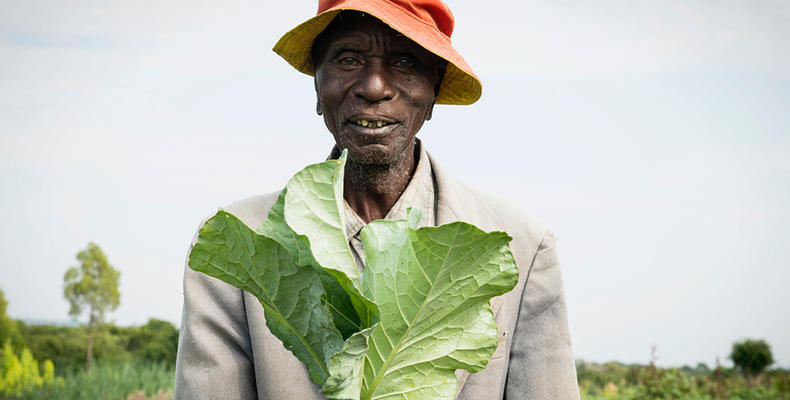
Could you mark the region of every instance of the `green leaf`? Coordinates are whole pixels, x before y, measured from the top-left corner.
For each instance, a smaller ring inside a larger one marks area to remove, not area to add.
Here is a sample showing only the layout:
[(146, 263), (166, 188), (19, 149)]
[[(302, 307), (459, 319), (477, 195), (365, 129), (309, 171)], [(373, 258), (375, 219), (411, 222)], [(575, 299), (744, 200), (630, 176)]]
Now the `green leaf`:
[(407, 210), (407, 223), (409, 228), (414, 229), (418, 229), (420, 222), (422, 218), (422, 210), (419, 208), (413, 208), (409, 207)]
[[(256, 231), (275, 240), (287, 250), (296, 264), (302, 266), (313, 266), (319, 274), (325, 291), (325, 300), (333, 315), (333, 319), (337, 328), (345, 339), (363, 328), (360, 314), (356, 310), (349, 294), (327, 270), (321, 268), (313, 256), (310, 247), (309, 241), (306, 236), (296, 234), (285, 222), (283, 208), (287, 189), (284, 189), (270, 210), (268, 217)], [(355, 290), (354, 294), (360, 297), (359, 292)]]
[(263, 305), (268, 327), (298, 359), (305, 363), (313, 381), (323, 386), (324, 394), (333, 399), (452, 399), (458, 385), (453, 371), (460, 368), (475, 372), (484, 368), (497, 345), (496, 325), (488, 303), (491, 297), (503, 294), (515, 286), (518, 273), (507, 243), (512, 239), (503, 232), (486, 233), (471, 225), (459, 222), (435, 228), (417, 228), (421, 217), (420, 209), (409, 209), (406, 221), (372, 221), (361, 233), (368, 265), (360, 276), (345, 234), (342, 190), (346, 152), (340, 158), (309, 166), (295, 175), (281, 193), (263, 224), (254, 232), (229, 213), (221, 211), (206, 222), (190, 255), (189, 266), (254, 294)]
[(253, 231), (237, 218), (228, 212), (220, 211), (209, 219), (200, 230), (198, 239), (190, 254), (188, 262), (189, 267), (249, 292), (256, 296), (263, 306), (268, 328), (296, 357), (305, 363), (312, 380), (320, 385), (326, 382), (328, 359), (342, 348), (343, 340), (333, 322), (333, 316), (328, 306), (321, 301), (326, 296), (319, 272), (311, 266), (296, 265), (287, 250), (276, 241)]
[(462, 368), (475, 373), (484, 368), (497, 345), (497, 330), (489, 303), (490, 298), (511, 290), (517, 282), (518, 271), (507, 243), (512, 239), (503, 232), (486, 233), (471, 225), (461, 222), (415, 230), (408, 227), (413, 223), (411, 215), (408, 221), (374, 221), (362, 230), (362, 239), (368, 263), (363, 276), (363, 293), (380, 307), (381, 319), (364, 338), (367, 346), (364, 355), (360, 355), (360, 336), (353, 336), (347, 340), (343, 350), (332, 358), (329, 368), (331, 374), (323, 391), (328, 397), (338, 399), (453, 399), (457, 386), (454, 370)]
[[(339, 327), (346, 338), (352, 333), (372, 325), (377, 320), (378, 310), (376, 305), (362, 295), (360, 277), (345, 234), (343, 184), (346, 155), (345, 150), (339, 159), (310, 165), (293, 176), (271, 210), (266, 220), (257, 231), (274, 239), (289, 251), (299, 265), (314, 265), (321, 273), (330, 275), (337, 283), (325, 278), (326, 288), (332, 308), (336, 314)], [(352, 315), (346, 307), (349, 301), (357, 316)], [(344, 290), (337, 291), (337, 284)]]
[(346, 156), (344, 152), (340, 158), (312, 165), (300, 171), (290, 179), (286, 187), (284, 210), (284, 218), (288, 226), (299, 235), (304, 235), (310, 241), (310, 249), (317, 262), (325, 269), (340, 272), (353, 282), (358, 288), (360, 275), (358, 271), (345, 234), (344, 219), (343, 181)]
[(322, 390), (326, 394), (330, 394), (333, 399), (352, 399), (359, 398), (362, 383), (361, 374), (364, 363), (360, 362), (368, 349), (368, 339), (370, 334), (378, 324), (373, 327), (358, 332), (345, 341), (342, 350), (330, 362), (330, 366), (333, 374), (329, 377)]

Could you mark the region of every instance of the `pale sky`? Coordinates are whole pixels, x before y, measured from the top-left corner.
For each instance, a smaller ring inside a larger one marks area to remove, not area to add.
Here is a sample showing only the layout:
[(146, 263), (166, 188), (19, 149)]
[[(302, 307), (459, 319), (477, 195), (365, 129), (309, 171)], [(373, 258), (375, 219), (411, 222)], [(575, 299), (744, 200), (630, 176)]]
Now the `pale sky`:
[[(558, 235), (575, 357), (593, 361), (649, 362), (650, 346), (657, 345), (659, 365), (714, 364), (717, 356), (725, 365), (733, 341), (757, 337), (768, 341), (780, 366), (790, 367), (790, 157), (790, 3), (783, 1), (499, 1), (447, 0), (457, 19), (453, 43), (484, 82), (483, 98), (473, 106), (438, 106), (419, 136), (445, 169), (471, 186), (508, 198), (539, 218)], [(315, 1), (234, 2), (232, 8), (208, 1), (139, 1), (135, 2), (0, 0), (0, 223), (0, 287), (5, 291), (12, 318), (68, 321), (68, 306), (62, 295), (62, 275), (90, 240), (100, 245), (121, 274), (121, 306), (108, 316), (120, 325), (144, 323), (150, 316), (179, 323), (182, 304), (181, 282), (188, 245), (201, 219), (237, 199), (280, 189), (294, 172), (326, 157), (333, 141), (315, 112), (312, 79), (297, 72), (269, 50), (281, 34), (315, 13)]]

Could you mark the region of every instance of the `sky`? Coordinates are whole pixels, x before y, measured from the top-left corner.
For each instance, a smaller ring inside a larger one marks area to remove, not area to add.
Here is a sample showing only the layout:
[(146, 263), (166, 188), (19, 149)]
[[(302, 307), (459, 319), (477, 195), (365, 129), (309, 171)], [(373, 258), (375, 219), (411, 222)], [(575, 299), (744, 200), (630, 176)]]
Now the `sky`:
[[(727, 358), (733, 342), (747, 338), (764, 338), (772, 347), (778, 366), (790, 367), (790, 263), (790, 2), (768, 1), (506, 1), (447, 0), (457, 19), (452, 42), (484, 82), (483, 98), (472, 106), (439, 106), (419, 134), (429, 152), (452, 174), (471, 186), (507, 198), (539, 218), (557, 234), (575, 357), (591, 361), (649, 362), (651, 347), (656, 346), (659, 365), (731, 364)], [(98, 243), (121, 274), (121, 306), (107, 316), (120, 325), (141, 324), (153, 317), (180, 323), (183, 270), (189, 244), (201, 220), (235, 200), (280, 189), (294, 172), (326, 157), (333, 143), (316, 110), (312, 79), (295, 71), (269, 49), (283, 33), (315, 13), (314, 1), (273, 2), (239, 1), (232, 8), (211, 1), (65, 2), (50, 0), (0, 0), (0, 285), (9, 303), (8, 314), (17, 319), (68, 321), (68, 306), (63, 297), (63, 274), (90, 241)]]

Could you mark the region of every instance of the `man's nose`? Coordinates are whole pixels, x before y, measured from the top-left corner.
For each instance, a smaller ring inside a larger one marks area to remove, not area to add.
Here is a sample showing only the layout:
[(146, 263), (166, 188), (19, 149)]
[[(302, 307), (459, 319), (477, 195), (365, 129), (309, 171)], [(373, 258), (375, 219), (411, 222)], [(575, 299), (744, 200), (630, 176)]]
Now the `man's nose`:
[(395, 96), (395, 89), (392, 81), (393, 77), (386, 61), (376, 59), (367, 63), (362, 70), (360, 78), (355, 88), (355, 95), (371, 103), (375, 103), (391, 99)]

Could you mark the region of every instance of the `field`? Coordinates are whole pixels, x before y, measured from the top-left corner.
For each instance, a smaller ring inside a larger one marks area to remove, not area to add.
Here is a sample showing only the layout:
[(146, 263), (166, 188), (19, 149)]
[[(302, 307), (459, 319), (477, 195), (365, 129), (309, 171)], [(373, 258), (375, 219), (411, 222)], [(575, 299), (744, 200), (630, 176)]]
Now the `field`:
[[(4, 343), (0, 349), (0, 400), (28, 399), (164, 400), (173, 398), (174, 371), (178, 334), (177, 328), (168, 322), (153, 319), (138, 327), (117, 327), (110, 324), (105, 326), (95, 335), (93, 346), (94, 362), (89, 372), (85, 371), (86, 345), (89, 332), (85, 326), (26, 325), (20, 321), (15, 321), (12, 334), (1, 335)], [(577, 370), (582, 400), (620, 399), (625, 400), (647, 399), (730, 400), (758, 400), (767, 399), (790, 400), (790, 370), (770, 369), (746, 377), (740, 370), (718, 366), (714, 368), (699, 363), (696, 367), (660, 368), (653, 365), (630, 365), (614, 362), (600, 364), (578, 361)]]
[(159, 400), (172, 399), (172, 391), (174, 380), (174, 371), (172, 367), (161, 363), (143, 363), (131, 361), (118, 364), (114, 363), (101, 363), (94, 366), (90, 372), (81, 371), (70, 373), (56, 377), (55, 383), (49, 387), (41, 387), (17, 396), (9, 396), (8, 399), (38, 399), (71, 400), (97, 399), (108, 400), (133, 400), (154, 399)]
[[(672, 368), (667, 369), (638, 365), (625, 365), (617, 362), (598, 364), (579, 361), (577, 367), (582, 400), (598, 400), (677, 399), (700, 400), (728, 399), (733, 400), (760, 400), (765, 399), (790, 400), (790, 372), (783, 370), (770, 370), (752, 382), (747, 382), (739, 372), (726, 368), (709, 369), (701, 364), (696, 367)], [(95, 365), (89, 373), (79, 370), (56, 376), (54, 384), (42, 386), (15, 396), (0, 397), (0, 399), (49, 399), (156, 400), (172, 399), (174, 372), (172, 364), (131, 360), (118, 363), (102, 362)]]
[(583, 400), (623, 399), (621, 400), (654, 399), (715, 400), (722, 399), (735, 400), (790, 399), (790, 371), (778, 369), (767, 371), (748, 382), (741, 373), (733, 369), (720, 367), (710, 369), (702, 363), (696, 367), (668, 368), (659, 368), (649, 365), (626, 365), (615, 362), (600, 364), (577, 362), (577, 372)]

